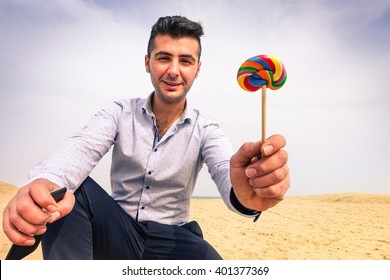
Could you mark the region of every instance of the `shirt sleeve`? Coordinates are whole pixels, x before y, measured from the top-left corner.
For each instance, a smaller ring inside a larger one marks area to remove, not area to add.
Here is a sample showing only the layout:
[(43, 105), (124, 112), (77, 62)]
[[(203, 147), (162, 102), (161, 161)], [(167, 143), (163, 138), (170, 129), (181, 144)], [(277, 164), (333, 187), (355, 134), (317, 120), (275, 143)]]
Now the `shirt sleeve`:
[(120, 103), (113, 103), (115, 104), (105, 109), (101, 109), (89, 122), (83, 129), (66, 140), (49, 153), (40, 163), (31, 170), (29, 177), (30, 182), (39, 178), (45, 178), (60, 186), (66, 187), (71, 191), (75, 191), (79, 185), (83, 182), (103, 156), (107, 153), (114, 142), (117, 134), (117, 129), (122, 107)]
[(231, 188), (230, 195), (230, 201), (234, 208), (235, 210), (236, 208), (237, 212), (245, 216), (254, 218), (253, 222), (256, 222), (260, 216), (262, 212), (260, 211), (258, 211), (247, 208), (240, 203), (235, 194), (233, 188)]
[(205, 140), (202, 154), (204, 158), (210, 174), (213, 180), (216, 184), (224, 202), (229, 209), (243, 216), (254, 218), (254, 223), (261, 216), (261, 212), (249, 209), (243, 206), (238, 200), (233, 190), (230, 178), (230, 159), (233, 154), (233, 147), (228, 137), (222, 129), (215, 123), (211, 123), (206, 127)]

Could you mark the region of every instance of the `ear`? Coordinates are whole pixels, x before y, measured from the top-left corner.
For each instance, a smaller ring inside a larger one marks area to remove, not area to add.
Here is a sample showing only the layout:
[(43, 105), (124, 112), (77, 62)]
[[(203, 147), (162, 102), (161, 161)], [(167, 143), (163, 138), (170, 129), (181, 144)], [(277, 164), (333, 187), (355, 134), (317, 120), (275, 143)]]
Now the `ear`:
[(202, 64), (201, 61), (199, 61), (197, 71), (195, 77), (196, 79), (198, 76), (200, 71), (201, 65)]
[(148, 55), (145, 55), (145, 59), (144, 64), (145, 62), (145, 68), (147, 73), (150, 73), (149, 60), (150, 62)]

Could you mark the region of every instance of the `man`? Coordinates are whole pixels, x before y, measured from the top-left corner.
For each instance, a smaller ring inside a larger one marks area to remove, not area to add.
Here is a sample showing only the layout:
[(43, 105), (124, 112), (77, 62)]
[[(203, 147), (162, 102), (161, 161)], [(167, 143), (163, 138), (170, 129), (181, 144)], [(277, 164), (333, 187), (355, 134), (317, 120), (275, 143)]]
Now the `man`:
[[(282, 149), (285, 144), (284, 138), (278, 135), (272, 136), (264, 143), (245, 143), (235, 154), (227, 137), (217, 124), (187, 104), (186, 96), (200, 70), (202, 26), (181, 16), (160, 18), (152, 28), (145, 63), (146, 72), (150, 74), (154, 92), (146, 99), (132, 99), (116, 102), (110, 107), (99, 111), (83, 130), (66, 141), (51, 153), (30, 172), (30, 183), (20, 189), (4, 210), (3, 219), (4, 232), (13, 243), (26, 246), (34, 243), (33, 235), (44, 235), (42, 242), (44, 259), (222, 259), (211, 245), (204, 240), (199, 226), (195, 221), (189, 222), (189, 205), (192, 192), (199, 172), (205, 162), (227, 206), (233, 211), (257, 219), (261, 212), (275, 205), (282, 200), (289, 186), (289, 169), (287, 165), (287, 153)], [(111, 170), (112, 198), (88, 176), (94, 167), (114, 144)], [(66, 186), (68, 191), (62, 201), (56, 204), (48, 192)]]

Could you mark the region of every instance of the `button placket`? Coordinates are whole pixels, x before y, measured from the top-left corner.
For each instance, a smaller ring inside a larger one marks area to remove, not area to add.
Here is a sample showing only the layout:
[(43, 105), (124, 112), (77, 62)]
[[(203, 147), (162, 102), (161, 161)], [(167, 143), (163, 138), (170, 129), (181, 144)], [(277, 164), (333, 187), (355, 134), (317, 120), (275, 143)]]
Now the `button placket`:
[(154, 168), (156, 164), (156, 156), (154, 152), (158, 150), (155, 146), (150, 152), (148, 161), (146, 166), (145, 175), (141, 197), (139, 204), (139, 219), (143, 220), (143, 219), (147, 218), (148, 214), (147, 212), (148, 206), (151, 202), (152, 198), (150, 197), (151, 193), (150, 190), (153, 183), (153, 177), (155, 169)]

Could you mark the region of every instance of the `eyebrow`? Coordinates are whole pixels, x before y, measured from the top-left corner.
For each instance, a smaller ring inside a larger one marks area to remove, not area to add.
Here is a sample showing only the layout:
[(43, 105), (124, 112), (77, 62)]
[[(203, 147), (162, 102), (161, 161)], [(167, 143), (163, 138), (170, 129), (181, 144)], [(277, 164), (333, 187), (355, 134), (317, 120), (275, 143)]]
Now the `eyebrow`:
[[(196, 58), (192, 57), (194, 56), (190, 54), (183, 54), (178, 56), (181, 58), (188, 58), (196, 62), (197, 61)], [(168, 52), (164, 51), (159, 51), (161, 52), (158, 52), (154, 55), (157, 56), (163, 55), (172, 56), (172, 54)]]

